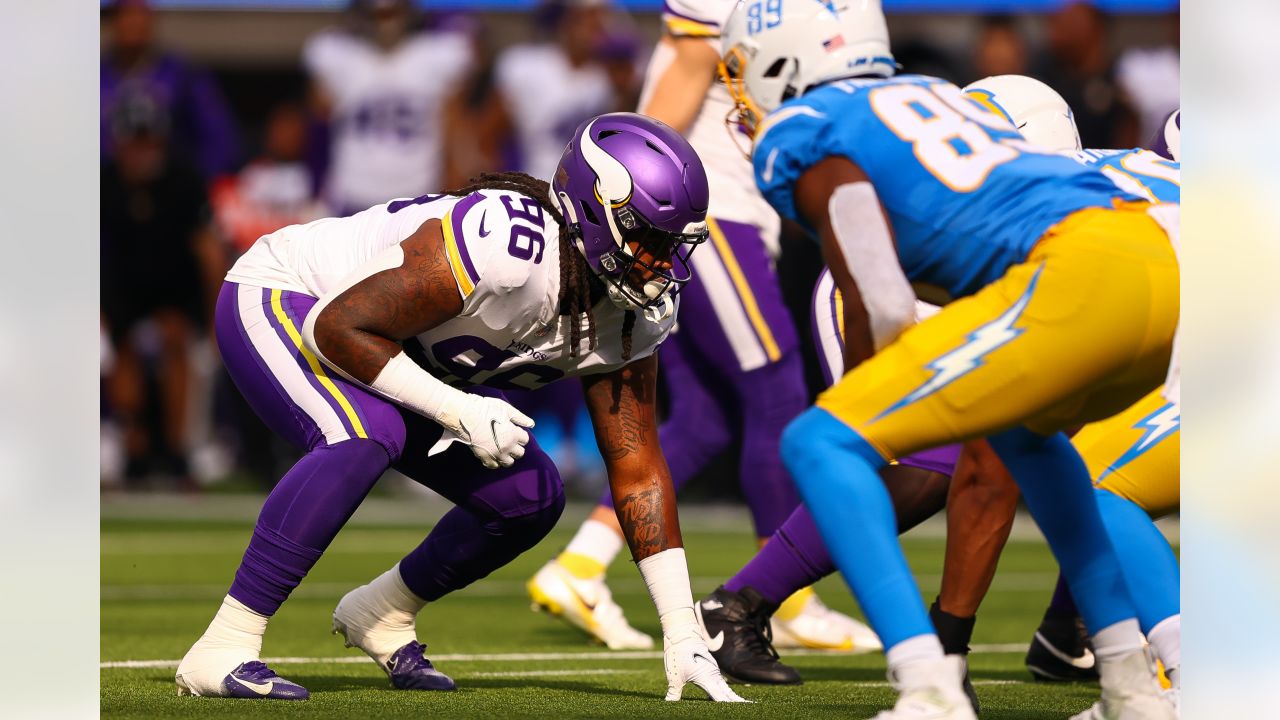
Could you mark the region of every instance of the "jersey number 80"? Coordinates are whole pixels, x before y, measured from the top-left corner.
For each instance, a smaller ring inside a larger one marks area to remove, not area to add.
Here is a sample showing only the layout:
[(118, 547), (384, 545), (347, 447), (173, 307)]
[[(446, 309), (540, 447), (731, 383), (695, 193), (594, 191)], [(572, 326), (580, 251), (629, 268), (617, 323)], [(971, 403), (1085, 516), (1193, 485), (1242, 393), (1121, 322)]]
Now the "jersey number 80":
[(1017, 132), (1006, 119), (981, 107), (964, 97), (960, 89), (951, 85), (928, 86), (903, 84), (876, 88), (869, 94), (869, 104), (880, 120), (902, 140), (912, 143), (915, 156), (933, 176), (956, 192), (969, 192), (979, 187), (994, 168), (1019, 156), (1020, 151), (1012, 145), (993, 139), (982, 126), (996, 130)]

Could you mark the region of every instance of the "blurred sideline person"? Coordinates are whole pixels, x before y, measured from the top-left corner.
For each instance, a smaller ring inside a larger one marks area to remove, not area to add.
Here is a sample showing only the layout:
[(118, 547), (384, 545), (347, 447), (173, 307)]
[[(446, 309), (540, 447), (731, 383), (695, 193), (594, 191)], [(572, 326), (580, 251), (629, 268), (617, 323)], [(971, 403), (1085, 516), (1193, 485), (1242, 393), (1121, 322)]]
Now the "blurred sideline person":
[(104, 159), (112, 157), (118, 148), (111, 127), (116, 105), (127, 98), (145, 95), (159, 107), (168, 120), (171, 151), (185, 156), (197, 166), (206, 181), (234, 172), (240, 159), (235, 121), (214, 82), (207, 74), (173, 53), (157, 48), (154, 41), (155, 16), (146, 0), (117, 0), (104, 8), (108, 31), (100, 70), (101, 148)]
[(501, 51), (495, 62), (493, 91), (483, 113), (482, 140), (493, 166), (500, 166), (503, 153), (513, 151), (518, 159), (513, 167), (540, 179), (549, 179), (555, 169), (565, 143), (575, 127), (591, 116), (614, 109), (614, 88), (608, 72), (597, 56), (597, 48), (616, 23), (608, 0), (544, 0), (534, 11), (535, 22), (545, 37), (537, 42), (513, 45)]
[[(894, 511), (877, 471), (893, 459), (945, 444), (984, 436), (1012, 474), (1073, 589), (1091, 635), (1103, 686), (1100, 700), (1077, 718), (1170, 719), (1177, 709), (1160, 694), (1116, 554), (1108, 539), (1085, 466), (1061, 430), (1114, 415), (1160, 385), (1169, 370), (1178, 320), (1177, 205), (1155, 205), (1121, 191), (1101, 173), (1024, 141), (1006, 117), (966, 98), (958, 87), (934, 78), (896, 74), (883, 13), (876, 2), (812, 6), (740, 4), (725, 26), (722, 66), (744, 125), (754, 134), (753, 165), (763, 194), (778, 211), (803, 223), (818, 239), (844, 299), (847, 373), (783, 433), (782, 453), (830, 553), (883, 643), (898, 702), (878, 719), (967, 720), (975, 716), (963, 689), (964, 660), (944, 653), (897, 541)], [(938, 287), (954, 300), (935, 315), (916, 325), (913, 282)]]
[[(1164, 666), (1175, 699), (1180, 689), (1180, 585), (1177, 559), (1152, 520), (1179, 510), (1180, 407), (1177, 379), (1112, 417), (1086, 426), (1071, 438), (1090, 471), (1103, 521), (1121, 562), (1128, 590), (1138, 610), (1140, 626)], [(1082, 149), (1069, 106), (1050, 86), (1025, 76), (996, 76), (982, 79), (964, 88), (968, 96), (1008, 117), (1028, 140), (1041, 147), (1076, 158), (1080, 162), (1100, 168), (1117, 186), (1155, 202), (1180, 203), (1179, 122), (1173, 115), (1151, 145), (1160, 152), (1145, 149), (1113, 150)], [(1065, 579), (1060, 576), (1053, 598), (1033, 639), (1026, 658), (1028, 669), (1041, 680), (1066, 681), (1097, 678), (1093, 655), (1084, 641), (1079, 614)]]
[(1019, 29), (1017, 18), (1009, 15), (990, 15), (982, 19), (980, 33), (973, 52), (975, 73), (979, 77), (1013, 74), (1023, 74), (1027, 73), (1029, 52), (1026, 41)]
[(105, 397), (112, 423), (118, 424), (124, 446), (126, 482), (134, 483), (148, 476), (163, 477), (184, 487), (191, 480), (189, 458), (193, 367), (192, 348), (198, 334), (207, 328), (218, 277), (225, 271), (225, 257), (211, 229), (204, 179), (171, 148), (169, 117), (149, 92), (115, 97), (110, 120), (114, 155), (101, 166), (101, 309), (113, 351), (105, 380)]
[(706, 238), (707, 180), (696, 153), (677, 132), (644, 116), (620, 113), (590, 119), (573, 134), (552, 185), (519, 173), (487, 174), (463, 189), (380, 204), (352, 216), (287, 227), (260, 240), (228, 272), (218, 301), (216, 332), (228, 372), (265, 422), (307, 453), (275, 486), (264, 505), (231, 588), (209, 627), (181, 661), (175, 677), (180, 694), (252, 699), (306, 700), (308, 690), (279, 676), (259, 658), (268, 621), (305, 576), (384, 471), (392, 466), (456, 503), (420, 544), (388, 571), (343, 596), (333, 613), (333, 630), (372, 658), (397, 690), (454, 690), (454, 681), (432, 665), (416, 635), (415, 618), (425, 605), (486, 576), (540, 541), (555, 526), (565, 502), (557, 469), (527, 433), (533, 422), (502, 399), (504, 388), (535, 387), (567, 377), (581, 377), (618, 502), (616, 509), (663, 626), (668, 700), (679, 700), (685, 683), (696, 683), (716, 701), (743, 701), (725, 683), (697, 626), (671, 482), (656, 434), (656, 349), (674, 325), (679, 286), (689, 279), (688, 254)]
[(391, 197), (412, 197), (440, 187), (450, 161), (451, 144), (445, 133), (450, 106), (461, 101), (462, 83), (472, 63), (472, 42), (463, 32), (423, 32), (414, 30), (420, 19), (408, 0), (351, 0), (347, 28), (325, 31), (309, 39), (302, 56), (312, 82), (312, 110), (330, 123), (331, 148), (323, 196), (333, 213), (351, 214)]
[[(680, 322), (660, 356), (671, 405), (668, 418), (659, 432), (677, 490), (735, 441), (741, 444), (740, 481), (760, 543), (769, 539), (800, 501), (777, 451), (783, 426), (805, 408), (807, 397), (798, 334), (785, 305), (774, 266), (778, 251), (779, 219), (755, 188), (748, 160), (725, 131), (724, 118), (733, 105), (723, 86), (715, 82), (720, 26), (734, 6), (730, 0), (669, 0), (663, 12), (664, 33), (649, 64), (639, 112), (658, 118), (686, 135), (704, 162), (711, 184), (710, 241), (692, 260), (695, 277), (683, 291)], [(613, 511), (614, 499), (607, 492), (565, 549), (527, 583), (534, 604), (574, 625), (612, 649), (651, 648), (653, 640), (630, 626), (606, 585), (606, 570), (623, 548), (622, 532)], [(872, 650), (880, 643), (864, 624), (826, 607), (810, 588), (794, 588), (799, 592), (764, 600), (761, 617), (766, 624), (772, 614), (774, 639), (780, 646)], [(773, 682), (796, 680), (785, 674)]]
[(263, 132), (262, 153), (247, 164), (239, 173), (215, 183), (211, 190), (211, 198), (219, 228), (237, 258), (250, 248), (258, 238), (288, 225), (306, 223), (323, 216), (323, 208), (315, 195), (312, 178), (305, 161), (307, 138), (307, 120), (305, 112), (300, 106), (292, 103), (282, 103), (274, 108), (269, 115)]

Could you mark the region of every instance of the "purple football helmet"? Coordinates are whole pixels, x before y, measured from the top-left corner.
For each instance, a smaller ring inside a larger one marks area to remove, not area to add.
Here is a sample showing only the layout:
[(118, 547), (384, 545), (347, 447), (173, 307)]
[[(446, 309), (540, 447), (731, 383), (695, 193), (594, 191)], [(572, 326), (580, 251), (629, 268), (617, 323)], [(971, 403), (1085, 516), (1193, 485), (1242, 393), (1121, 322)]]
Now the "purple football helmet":
[[(570, 233), (593, 271), (605, 282), (612, 300), (620, 306), (643, 310), (652, 320), (668, 316), (673, 307), (673, 297), (691, 276), (688, 254), (709, 235), (706, 217), (709, 195), (708, 181), (701, 160), (685, 138), (664, 123), (635, 113), (611, 113), (592, 118), (578, 127), (563, 154), (552, 183), (552, 193), (563, 214)], [(638, 288), (632, 273), (639, 268), (644, 279)], [(633, 252), (632, 243), (637, 243), (642, 255), (652, 258), (649, 262)]]

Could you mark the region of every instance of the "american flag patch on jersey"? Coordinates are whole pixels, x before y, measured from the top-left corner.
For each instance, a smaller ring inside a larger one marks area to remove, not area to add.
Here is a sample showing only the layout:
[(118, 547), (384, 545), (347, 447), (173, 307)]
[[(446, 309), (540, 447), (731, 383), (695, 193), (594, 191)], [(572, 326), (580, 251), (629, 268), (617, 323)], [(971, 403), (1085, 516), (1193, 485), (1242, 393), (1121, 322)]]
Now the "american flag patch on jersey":
[(842, 35), (838, 35), (827, 40), (822, 43), (825, 50), (829, 52), (832, 52), (844, 46), (845, 42)]

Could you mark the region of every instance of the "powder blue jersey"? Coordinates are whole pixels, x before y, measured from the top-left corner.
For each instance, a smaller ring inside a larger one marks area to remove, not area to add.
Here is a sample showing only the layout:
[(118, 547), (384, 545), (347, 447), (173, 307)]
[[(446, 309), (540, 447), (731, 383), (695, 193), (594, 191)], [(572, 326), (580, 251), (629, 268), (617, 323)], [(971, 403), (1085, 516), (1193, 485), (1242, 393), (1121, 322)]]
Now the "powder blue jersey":
[(846, 157), (866, 172), (887, 212), (895, 236), (900, 263), (909, 280), (941, 286), (954, 297), (970, 295), (1003, 275), (1010, 266), (1024, 261), (1035, 243), (1054, 225), (1075, 211), (1091, 207), (1111, 207), (1116, 199), (1135, 200), (1100, 172), (1064, 156), (1040, 152), (1024, 141), (1007, 119), (966, 98), (958, 87), (936, 78), (909, 75), (886, 79), (855, 79), (831, 83), (785, 103), (765, 118), (752, 155), (757, 182), (766, 198), (782, 216), (799, 220), (794, 194), (795, 183), (806, 170), (826, 157)]
[(1097, 168), (1111, 179), (1117, 186), (1130, 193), (1157, 202), (1180, 203), (1180, 163), (1165, 158), (1151, 151), (1138, 148), (1129, 150), (1108, 150), (1088, 149), (1078, 152), (1075, 156), (1078, 161)]

